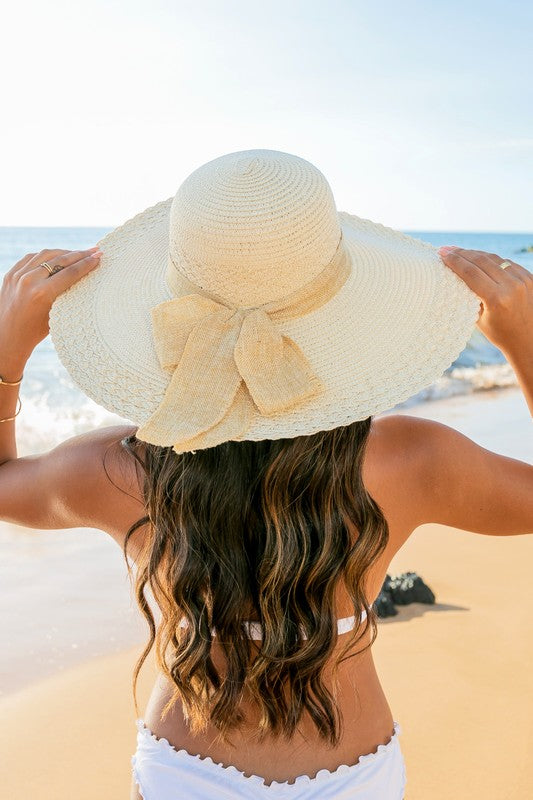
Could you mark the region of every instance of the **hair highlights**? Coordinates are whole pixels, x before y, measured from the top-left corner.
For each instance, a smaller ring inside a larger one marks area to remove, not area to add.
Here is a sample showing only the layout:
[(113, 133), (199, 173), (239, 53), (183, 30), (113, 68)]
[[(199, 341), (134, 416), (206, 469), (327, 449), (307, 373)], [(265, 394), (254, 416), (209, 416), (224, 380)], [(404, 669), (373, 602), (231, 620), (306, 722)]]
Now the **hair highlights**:
[[(172, 449), (146, 444), (131, 436), (121, 441), (143, 467), (143, 489), (147, 514), (128, 531), (124, 546), (125, 557), (132, 532), (146, 523), (147, 532), (137, 564), (135, 587), (137, 602), (149, 625), (150, 638), (136, 665), (133, 678), (134, 695), (140, 668), (154, 645), (157, 665), (176, 688), (163, 713), (167, 713), (175, 701), (181, 700), (193, 734), (213, 724), (224, 739), (244, 720), (239, 704), (245, 690), (257, 703), (260, 711), (259, 740), (267, 735), (292, 737), (304, 712), (308, 712), (321, 737), (335, 746), (343, 725), (334, 697), (321, 679), (337, 641), (335, 589), (342, 580), (358, 623), (335, 660), (334, 671), (370, 626), (371, 640), (360, 652), (371, 645), (377, 634), (376, 614), (365, 598), (364, 583), (368, 571), (388, 543), (388, 526), (381, 510), (363, 486), (361, 469), (372, 417), (350, 425), (290, 439), (227, 442), (212, 448), (177, 455)], [(211, 655), (212, 627), (224, 652), (224, 675), (216, 668)], [(261, 622), (264, 637), (259, 643), (248, 639), (243, 623), (252, 617)], [(149, 588), (162, 613), (157, 626), (145, 592)], [(360, 611), (364, 607), (368, 618), (361, 623)]]

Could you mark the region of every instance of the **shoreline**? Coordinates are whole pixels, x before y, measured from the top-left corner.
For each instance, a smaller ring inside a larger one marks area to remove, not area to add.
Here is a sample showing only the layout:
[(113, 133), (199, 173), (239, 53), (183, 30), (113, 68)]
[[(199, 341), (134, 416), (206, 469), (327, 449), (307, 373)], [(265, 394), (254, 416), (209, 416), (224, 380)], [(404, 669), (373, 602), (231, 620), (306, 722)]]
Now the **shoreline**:
[(148, 628), (136, 606), (120, 548), (105, 532), (89, 529), (74, 529), (51, 531), (29, 529), (1, 522), (0, 527), (0, 580), (4, 612), (0, 617), (0, 637), (2, 641), (2, 657), (0, 661), (0, 700), (23, 688), (96, 658), (119, 653), (144, 641)]

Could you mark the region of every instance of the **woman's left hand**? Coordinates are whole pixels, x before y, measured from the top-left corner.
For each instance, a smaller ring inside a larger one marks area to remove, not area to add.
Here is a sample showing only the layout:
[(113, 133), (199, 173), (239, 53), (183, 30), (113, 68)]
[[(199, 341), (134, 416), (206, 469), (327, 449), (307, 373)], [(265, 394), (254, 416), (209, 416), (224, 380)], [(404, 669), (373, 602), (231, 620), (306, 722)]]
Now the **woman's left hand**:
[[(21, 259), (5, 274), (0, 290), (0, 351), (2, 363), (6, 360), (15, 364), (27, 360), (33, 350), (49, 333), (49, 313), (54, 300), (63, 292), (95, 268), (99, 263), (101, 254), (97, 246), (85, 251), (51, 250), (43, 250), (38, 253), (29, 253)], [(43, 262), (58, 270), (53, 275), (43, 266)]]

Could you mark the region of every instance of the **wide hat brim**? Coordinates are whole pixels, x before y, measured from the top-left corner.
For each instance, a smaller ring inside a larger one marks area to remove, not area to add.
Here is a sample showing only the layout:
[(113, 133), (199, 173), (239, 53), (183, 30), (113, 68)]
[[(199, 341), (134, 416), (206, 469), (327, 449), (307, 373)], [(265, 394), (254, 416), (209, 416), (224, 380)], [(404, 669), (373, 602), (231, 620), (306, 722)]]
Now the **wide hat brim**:
[[(275, 324), (300, 347), (325, 388), (323, 393), (288, 411), (264, 417), (257, 411), (242, 439), (252, 440), (290, 438), (346, 425), (394, 407), (437, 380), (465, 348), (480, 314), (480, 299), (444, 262), (433, 245), (369, 220), (340, 211), (339, 221), (352, 264), (350, 276), (337, 294), (318, 309), (296, 319)], [(142, 212), (103, 237), (98, 244), (103, 253), (99, 266), (56, 299), (50, 313), (50, 333), (59, 357), (77, 386), (97, 403), (141, 427), (161, 403), (171, 375), (160, 366), (154, 346), (150, 308), (177, 295), (166, 283), (171, 197)], [(190, 284), (184, 285), (182, 294), (190, 294)]]

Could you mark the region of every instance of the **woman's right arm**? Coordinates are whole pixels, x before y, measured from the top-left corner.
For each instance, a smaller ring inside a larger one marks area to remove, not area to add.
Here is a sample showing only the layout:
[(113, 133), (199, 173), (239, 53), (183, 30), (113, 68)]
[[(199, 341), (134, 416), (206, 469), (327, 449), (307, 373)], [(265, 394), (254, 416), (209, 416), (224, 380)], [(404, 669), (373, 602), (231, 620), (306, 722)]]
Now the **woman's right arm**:
[[(498, 454), (484, 448), (449, 426), (429, 420), (411, 417), (409, 421), (411, 442), (416, 453), (416, 493), (417, 525), (434, 522), (482, 534), (502, 536), (533, 533), (533, 465), (525, 462)], [(515, 262), (504, 270), (498, 265), (504, 260), (494, 254), (456, 248), (449, 252), (441, 252), (442, 259), (482, 300), (482, 310), (476, 326), (503, 352), (516, 374), (533, 418), (533, 275)]]

